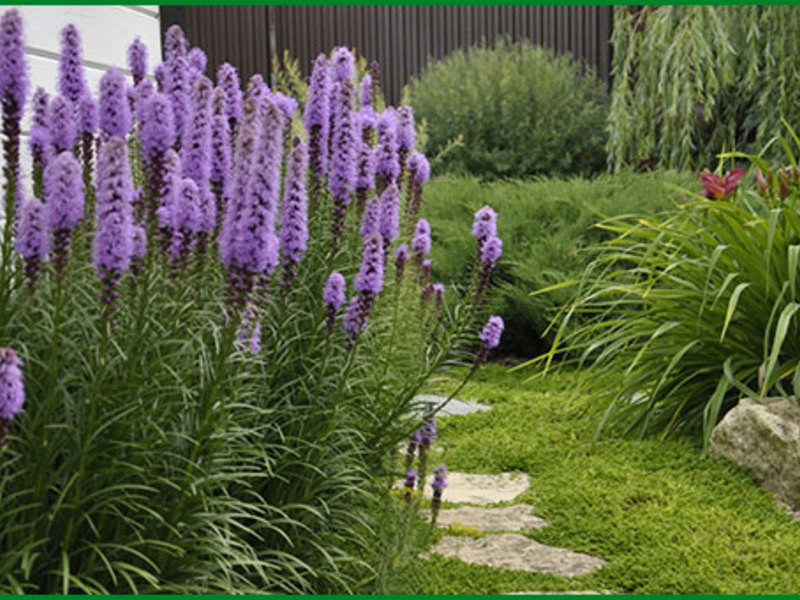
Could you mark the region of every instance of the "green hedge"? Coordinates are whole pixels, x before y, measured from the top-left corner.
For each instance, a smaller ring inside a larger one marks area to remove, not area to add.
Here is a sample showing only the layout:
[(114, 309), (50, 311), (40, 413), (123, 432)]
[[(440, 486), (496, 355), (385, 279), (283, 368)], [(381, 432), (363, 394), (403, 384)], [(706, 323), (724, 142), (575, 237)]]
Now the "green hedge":
[(490, 301), (491, 309), (507, 319), (502, 351), (527, 357), (548, 347), (550, 340), (541, 338), (556, 307), (570, 300), (575, 290), (567, 288), (531, 297), (530, 292), (567, 280), (578, 279), (591, 258), (584, 248), (610, 236), (591, 226), (603, 218), (631, 214), (654, 214), (680, 201), (679, 195), (668, 184), (693, 189), (698, 187), (696, 175), (671, 172), (640, 174), (621, 172), (592, 179), (575, 178), (567, 180), (551, 179), (483, 183), (473, 178), (449, 176), (433, 179), (426, 188), (423, 214), (431, 223), (433, 239), (433, 276), (447, 283), (463, 281), (472, 263), (474, 250), (473, 240), (464, 234), (460, 224), (482, 205), (489, 204), (498, 212), (499, 235), (504, 239), (504, 257), (498, 264), (495, 276), (498, 287)]

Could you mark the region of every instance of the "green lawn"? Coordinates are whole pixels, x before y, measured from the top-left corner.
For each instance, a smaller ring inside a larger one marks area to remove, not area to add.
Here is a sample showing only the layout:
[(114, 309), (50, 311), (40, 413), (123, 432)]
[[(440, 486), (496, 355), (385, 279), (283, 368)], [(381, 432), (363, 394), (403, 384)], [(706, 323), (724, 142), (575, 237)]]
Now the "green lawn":
[(482, 472), (523, 471), (531, 475), (531, 488), (519, 499), (536, 505), (536, 514), (545, 518), (551, 526), (528, 534), (540, 542), (585, 552), (605, 558), (609, 564), (590, 575), (570, 579), (466, 565), (458, 561), (433, 557), (427, 564), (422, 593), (500, 593), (513, 591), (587, 589), (639, 593), (689, 594), (726, 593), (796, 593), (800, 588), (800, 525), (783, 512), (769, 493), (759, 488), (746, 470), (732, 466), (722, 459), (703, 459), (698, 443), (681, 439), (609, 440), (593, 441), (592, 399), (575, 393), (578, 378), (572, 373), (559, 373), (525, 383), (531, 372), (511, 373), (501, 366), (489, 365), (459, 395), (494, 405), (490, 412), (440, 419), (439, 446), (444, 448), (444, 460), (451, 471)]

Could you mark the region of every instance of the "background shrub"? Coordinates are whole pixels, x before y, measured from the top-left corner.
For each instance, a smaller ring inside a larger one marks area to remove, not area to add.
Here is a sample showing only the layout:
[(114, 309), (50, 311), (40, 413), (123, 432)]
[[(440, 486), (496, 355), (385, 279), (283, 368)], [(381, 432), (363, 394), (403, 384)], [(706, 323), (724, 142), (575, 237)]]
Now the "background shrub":
[(574, 289), (567, 288), (531, 297), (531, 292), (568, 280), (578, 279), (593, 255), (588, 249), (611, 235), (591, 226), (606, 217), (634, 214), (650, 215), (674, 206), (678, 196), (667, 185), (694, 186), (695, 177), (673, 172), (642, 174), (622, 172), (615, 175), (604, 175), (592, 180), (577, 178), (566, 180), (552, 179), (483, 183), (471, 177), (447, 176), (434, 179), (427, 186), (423, 214), (430, 220), (436, 244), (432, 252), (434, 276), (445, 281), (462, 281), (472, 267), (473, 250), (458, 225), (476, 209), (488, 203), (498, 211), (504, 239), (504, 260), (496, 272), (496, 287), (489, 301), (491, 309), (501, 311), (508, 324), (501, 349), (507, 353), (529, 356), (534, 352), (546, 349), (552, 337), (541, 338), (556, 308), (573, 297)]
[[(603, 124), (605, 115), (605, 88), (590, 69), (567, 56), (561, 56), (526, 41), (517, 43), (501, 40), (493, 47), (478, 44), (465, 52), (460, 50), (439, 61), (431, 62), (421, 75), (410, 82), (409, 95), (417, 120), (425, 120), (427, 138), (426, 153), (432, 157), (449, 148), (435, 166), (440, 172), (465, 172), (486, 177), (515, 177), (537, 174), (587, 174), (602, 168), (605, 161)], [(462, 143), (450, 146), (455, 138), (461, 138)]]

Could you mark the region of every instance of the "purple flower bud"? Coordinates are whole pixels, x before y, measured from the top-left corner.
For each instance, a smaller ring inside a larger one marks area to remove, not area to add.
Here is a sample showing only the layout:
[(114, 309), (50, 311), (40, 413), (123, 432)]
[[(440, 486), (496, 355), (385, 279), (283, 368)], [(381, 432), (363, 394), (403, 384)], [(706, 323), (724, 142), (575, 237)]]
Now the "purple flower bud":
[(408, 152), (414, 147), (416, 136), (413, 113), (411, 106), (404, 105), (397, 109), (397, 121), (396, 134), (398, 149)]
[(378, 144), (376, 150), (377, 154), (376, 163), (376, 174), (383, 179), (386, 185), (396, 180), (400, 175), (400, 165), (397, 151), (396, 128), (396, 117), (393, 109), (387, 109), (382, 112), (377, 122)]
[[(25, 394), (23, 376), (21, 368), (22, 364), (12, 348), (0, 348), (0, 420), (7, 422), (13, 421), (14, 417), (21, 412), (25, 401)], [(4, 433), (0, 437), (4, 437)]]
[[(4, 117), (19, 119), (21, 116), (28, 90), (27, 68), (25, 56), (25, 49), (22, 18), (18, 10), (12, 9), (6, 11), (0, 20), (0, 98), (8, 100), (8, 106), (3, 105)], [(13, 114), (9, 114), (8, 110), (13, 106)]]
[(204, 75), (207, 67), (207, 57), (204, 51), (198, 47), (192, 47), (187, 54), (187, 60), (189, 72), (189, 81), (191, 86), (200, 77)]
[(438, 311), (442, 308), (444, 300), (444, 294), (445, 288), (444, 284), (440, 283), (434, 283), (433, 286), (433, 290), (435, 297), (435, 302)]
[(84, 191), (81, 166), (71, 152), (65, 151), (58, 155), (47, 167), (44, 178), (47, 221), (50, 231), (55, 232), (59, 230), (73, 230), (82, 219), (84, 210)]
[(141, 127), (145, 119), (144, 108), (146, 104), (153, 96), (156, 92), (155, 85), (151, 79), (143, 79), (134, 87), (134, 100), (135, 116)]
[(494, 236), (486, 240), (481, 251), (481, 260), (485, 266), (492, 267), (492, 269), (502, 254), (503, 246), (502, 240)]
[(146, 161), (151, 162), (157, 159), (173, 146), (175, 139), (175, 133), (172, 107), (168, 97), (164, 94), (157, 92), (144, 102), (142, 109), (141, 134), (142, 149)]
[(68, 100), (75, 106), (86, 89), (86, 85), (82, 57), (82, 48), (80, 35), (74, 24), (68, 24), (61, 31), (61, 51), (59, 59), (58, 86), (59, 94)]
[(242, 117), (242, 93), (238, 73), (235, 67), (228, 63), (222, 63), (217, 70), (217, 85), (224, 90), (226, 103), (225, 114), (229, 119), (238, 120)]
[(92, 97), (90, 92), (87, 90), (82, 95), (78, 103), (78, 126), (81, 133), (84, 134), (92, 135), (97, 131), (98, 118), (97, 105)]
[(49, 96), (43, 87), (38, 87), (34, 93), (32, 100), (32, 107), (33, 113), (29, 140), (29, 144), (34, 160), (44, 161), (46, 156), (46, 149), (51, 142), (48, 109)]
[(323, 290), (323, 299), (326, 305), (334, 311), (337, 311), (345, 301), (345, 293), (346, 283), (344, 277), (338, 272), (332, 272), (327, 281)]
[(358, 292), (374, 295), (379, 294), (383, 287), (384, 267), (384, 256), (383, 241), (380, 235), (376, 233), (370, 233), (364, 240), (361, 267), (354, 281), (354, 287)]
[(378, 232), (380, 223), (381, 213), (381, 200), (375, 197), (368, 202), (364, 212), (360, 229), (361, 236), (365, 237), (374, 232)]
[(210, 80), (204, 76), (200, 76), (195, 82), (191, 92), (189, 118), (185, 124), (184, 131), (184, 136), (181, 146), (181, 153), (183, 176), (190, 178), (195, 182), (199, 196), (204, 197), (210, 194), (211, 123), (212, 117), (211, 105), (212, 95), (212, 85)]
[(404, 273), (405, 267), (409, 257), (409, 249), (407, 244), (402, 244), (395, 250), (395, 256), (396, 278), (399, 283), (401, 281)]
[(405, 487), (409, 489), (409, 490), (413, 490), (416, 485), (416, 483), (418, 476), (418, 471), (415, 469), (409, 469), (406, 473), (405, 483)]
[(502, 317), (495, 315), (491, 315), (480, 334), (481, 346), (488, 350), (494, 349), (499, 345), (504, 328), (504, 323)]
[(169, 251), (171, 258), (175, 261), (186, 261), (194, 241), (195, 234), (199, 232), (202, 218), (200, 193), (195, 182), (190, 177), (182, 180), (178, 201), (173, 206), (172, 213), (169, 218), (173, 234)]
[(220, 202), (219, 209), (223, 208), (222, 201), (226, 194), (229, 181), (229, 176), (232, 164), (231, 157), (229, 120), (225, 112), (224, 104), (225, 100), (225, 91), (220, 87), (215, 88), (212, 104), (214, 104), (214, 115), (212, 119), (211, 136), (211, 148), (210, 179), (212, 188), (216, 197)]
[(75, 113), (73, 105), (64, 96), (57, 96), (51, 100), (49, 107), (50, 133), (51, 142), (56, 153), (60, 153), (72, 149), (77, 137), (75, 118)]
[(485, 241), (497, 234), (496, 215), (495, 211), (490, 206), (485, 206), (475, 213), (472, 231), (473, 235), (478, 239), (479, 247), (481, 247)]
[(147, 46), (141, 41), (140, 37), (137, 36), (127, 49), (127, 63), (133, 78), (134, 86), (138, 86), (144, 79), (147, 73)]
[(416, 225), (412, 242), (412, 249), (415, 254), (422, 255), (429, 254), (431, 247), (430, 227), (426, 219), (420, 219)]
[(249, 79), (246, 87), (247, 91), (247, 97), (255, 99), (259, 103), (269, 95), (269, 88), (265, 82), (262, 75), (259, 73), (254, 73)]
[(342, 323), (342, 329), (350, 340), (354, 340), (366, 327), (366, 321), (363, 319), (362, 300), (360, 296), (357, 295), (352, 297), (345, 311)]
[(41, 265), (46, 261), (49, 250), (49, 242), (48, 233), (45, 223), (45, 211), (44, 206), (40, 200), (33, 198), (23, 203), (20, 212), (20, 220), (17, 234), (15, 238), (15, 248), (23, 258), (24, 264), (24, 272), (30, 290), (34, 288)]
[(408, 162), (408, 168), (410, 173), (417, 185), (424, 185), (428, 180), (430, 176), (430, 165), (425, 155), (419, 152), (413, 152), (410, 156)]
[(443, 491), (447, 486), (447, 466), (441, 465), (434, 470), (433, 476), (434, 476), (432, 484), (431, 484), (434, 495), (441, 497)]
[[(103, 282), (112, 287), (129, 265), (134, 250), (132, 204), (134, 191), (132, 186), (126, 144), (120, 137), (112, 137), (101, 145), (98, 159), (97, 192), (95, 211), (96, 228), (93, 249), (93, 261), (96, 272)], [(111, 304), (112, 298), (105, 295), (104, 302)]]
[(359, 128), (362, 133), (362, 137), (364, 137), (364, 132), (370, 132), (376, 128), (378, 119), (374, 110), (371, 106), (366, 106), (359, 111), (357, 117)]
[(348, 79), (334, 84), (333, 98), (336, 100), (333, 109), (332, 152), (330, 159), (329, 180), (329, 187), (333, 195), (335, 202), (346, 206), (349, 202), (349, 195), (354, 188), (355, 180), (356, 137), (355, 116), (353, 109), (354, 102), (352, 81)]
[(131, 124), (130, 103), (127, 97), (127, 87), (124, 75), (116, 69), (106, 70), (100, 81), (99, 120), (99, 125), (105, 139), (112, 137), (125, 138), (130, 130)]
[(166, 89), (166, 66), (163, 62), (159, 62), (154, 68), (154, 78), (156, 82), (156, 87), (159, 92), (165, 93)]
[(350, 50), (343, 46), (339, 46), (333, 51), (331, 60), (332, 64), (334, 82), (341, 83), (347, 80), (352, 80), (354, 76), (354, 58)]
[(396, 184), (392, 182), (385, 190), (381, 196), (381, 210), (379, 226), (379, 232), (383, 238), (384, 245), (384, 249), (388, 248), (392, 241), (397, 236), (399, 229), (399, 193)]
[(164, 90), (170, 99), (173, 110), (173, 119), (178, 140), (182, 141), (184, 124), (188, 118), (189, 108), (189, 80), (186, 41), (180, 26), (173, 25), (166, 32), (164, 43), (165, 62), (164, 77)]
[[(307, 248), (308, 236), (307, 209), (307, 197), (305, 184), (307, 155), (305, 145), (296, 137), (289, 158), (282, 206), (280, 238), (280, 244), (284, 268), (291, 270), (292, 266), (300, 261)], [(285, 281), (291, 281), (291, 273), (285, 272)]]
[(291, 121), (298, 108), (298, 104), (297, 100), (280, 92), (275, 92), (271, 95), (273, 100), (285, 117), (287, 121)]
[(371, 75), (368, 73), (362, 77), (360, 84), (360, 103), (362, 108), (367, 107), (371, 107), (372, 103), (372, 91), (373, 83)]
[(330, 118), (330, 81), (327, 57), (323, 54), (319, 54), (315, 61), (310, 79), (307, 102), (304, 110), (303, 121), (309, 135), (309, 168), (315, 177), (320, 178), (325, 174), (329, 131), (328, 130)]

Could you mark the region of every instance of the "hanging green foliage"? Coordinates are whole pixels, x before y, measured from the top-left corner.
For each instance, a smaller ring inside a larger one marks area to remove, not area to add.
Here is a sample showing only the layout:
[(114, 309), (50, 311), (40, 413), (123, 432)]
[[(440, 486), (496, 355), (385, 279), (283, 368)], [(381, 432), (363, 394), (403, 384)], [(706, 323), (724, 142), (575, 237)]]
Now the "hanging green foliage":
[(612, 86), (608, 125), (609, 166), (615, 171), (626, 165), (644, 169), (657, 166), (686, 169), (707, 167), (721, 151), (734, 149), (750, 151), (763, 147), (779, 127), (781, 117), (796, 125), (800, 119), (800, 12), (789, 6), (649, 6), (616, 8), (613, 37)]

